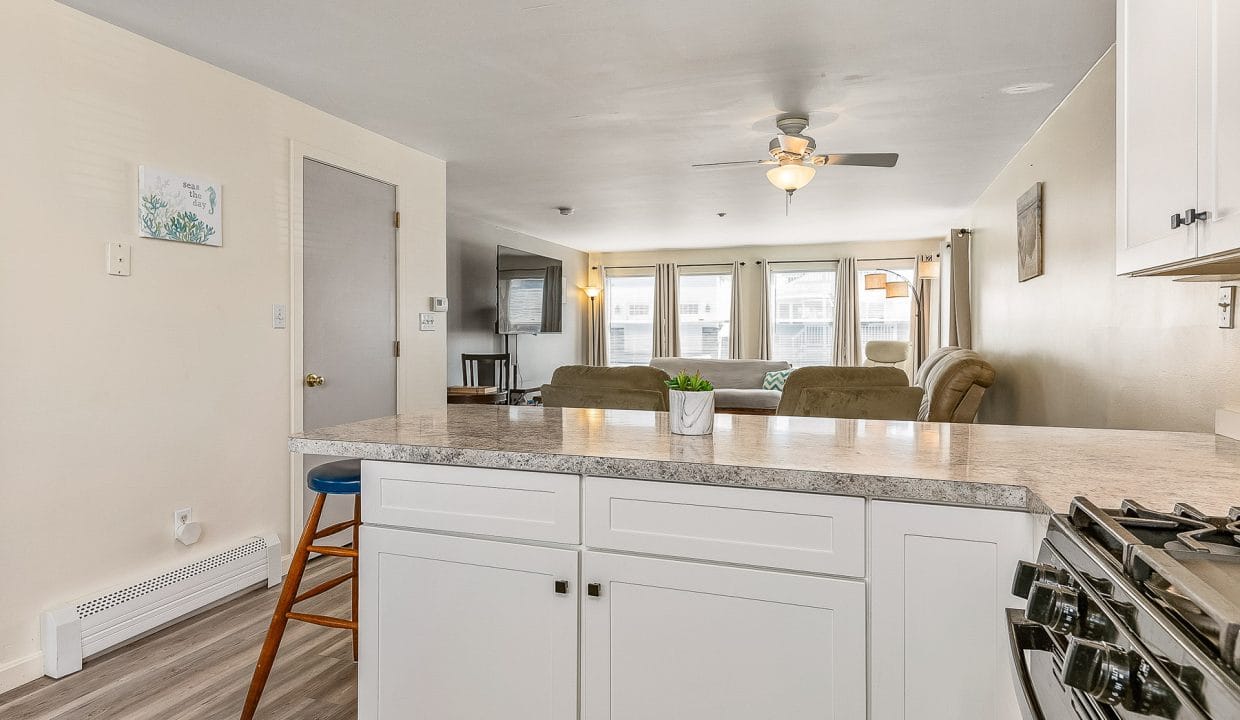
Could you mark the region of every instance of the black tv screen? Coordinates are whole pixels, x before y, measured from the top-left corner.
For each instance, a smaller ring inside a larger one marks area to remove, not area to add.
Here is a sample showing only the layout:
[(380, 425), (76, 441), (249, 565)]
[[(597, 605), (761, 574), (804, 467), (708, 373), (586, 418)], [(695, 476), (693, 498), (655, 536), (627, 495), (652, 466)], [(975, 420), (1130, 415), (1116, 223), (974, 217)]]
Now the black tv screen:
[(564, 298), (563, 266), (560, 260), (502, 246), (497, 246), (497, 274), (498, 320), (497, 333), (502, 334), (562, 333), (562, 306)]

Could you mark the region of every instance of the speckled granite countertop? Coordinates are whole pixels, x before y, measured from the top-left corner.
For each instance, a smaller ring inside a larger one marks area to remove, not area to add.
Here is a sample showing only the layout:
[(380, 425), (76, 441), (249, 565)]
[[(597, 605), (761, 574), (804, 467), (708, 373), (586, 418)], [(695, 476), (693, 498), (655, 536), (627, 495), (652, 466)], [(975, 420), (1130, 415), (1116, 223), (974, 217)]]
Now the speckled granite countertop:
[(1206, 512), (1219, 513), (1240, 502), (1240, 442), (1210, 434), (718, 415), (713, 436), (688, 437), (671, 434), (663, 412), (454, 405), (445, 408), (364, 421), (293, 435), (288, 446), (294, 452), (373, 459), (534, 470), (901, 499), (1047, 512), (1065, 510), (1073, 496), (1084, 495), (1106, 507), (1130, 497), (1156, 508), (1168, 508), (1175, 502), (1187, 502)]

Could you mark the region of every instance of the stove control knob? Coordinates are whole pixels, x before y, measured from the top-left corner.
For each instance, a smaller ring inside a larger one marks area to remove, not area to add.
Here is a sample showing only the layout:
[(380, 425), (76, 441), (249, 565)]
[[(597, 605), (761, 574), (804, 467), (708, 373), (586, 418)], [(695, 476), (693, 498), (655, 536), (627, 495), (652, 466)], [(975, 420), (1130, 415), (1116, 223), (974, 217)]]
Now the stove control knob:
[(1129, 655), (1123, 648), (1105, 643), (1071, 638), (1064, 658), (1061, 679), (1064, 684), (1082, 691), (1107, 705), (1131, 704), (1130, 694), (1132, 671), (1132, 662)]
[(1069, 579), (1065, 572), (1051, 565), (1023, 561), (1019, 561), (1013, 581), (1012, 595), (1027, 599), (1034, 583), (1040, 581), (1051, 581), (1063, 584)]
[(1026, 617), (1031, 621), (1041, 624), (1058, 633), (1072, 633), (1078, 626), (1081, 614), (1080, 609), (1081, 604), (1079, 593), (1074, 589), (1054, 582), (1038, 581), (1033, 583), (1029, 593), (1026, 609)]

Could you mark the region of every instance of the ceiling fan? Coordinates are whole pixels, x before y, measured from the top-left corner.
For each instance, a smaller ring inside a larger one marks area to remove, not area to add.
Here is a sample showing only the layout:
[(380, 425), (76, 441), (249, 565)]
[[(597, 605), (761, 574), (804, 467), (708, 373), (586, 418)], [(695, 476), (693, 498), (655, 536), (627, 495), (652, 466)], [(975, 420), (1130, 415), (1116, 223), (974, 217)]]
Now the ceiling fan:
[(744, 161), (697, 164), (691, 166), (698, 169), (708, 169), (762, 165), (774, 166), (766, 172), (768, 180), (776, 187), (785, 191), (789, 202), (793, 193), (807, 185), (815, 176), (817, 167), (842, 165), (878, 167), (894, 167), (898, 159), (898, 153), (856, 153), (813, 155), (817, 145), (813, 138), (802, 134), (808, 125), (808, 119), (803, 116), (784, 116), (776, 120), (776, 125), (781, 133), (771, 140), (769, 146), (770, 159)]

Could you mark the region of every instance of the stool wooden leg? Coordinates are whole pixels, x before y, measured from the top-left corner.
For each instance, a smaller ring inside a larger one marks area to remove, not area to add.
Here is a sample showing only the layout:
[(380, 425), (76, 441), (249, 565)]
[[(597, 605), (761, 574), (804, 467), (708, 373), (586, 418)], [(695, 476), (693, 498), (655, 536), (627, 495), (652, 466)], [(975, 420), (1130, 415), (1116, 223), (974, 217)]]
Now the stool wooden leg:
[(241, 720), (252, 720), (269, 676), (288, 621), (288, 613), (294, 602), (309, 556), (308, 548), (312, 545), (321, 516), (326, 496), (320, 492), (316, 499), (299, 541), (293, 553), (289, 570), (284, 582), (252, 679), (241, 715)]
[[(359, 573), (359, 556), (355, 555), (352, 560), (352, 568), (353, 576), (351, 584), (352, 593), (351, 618), (355, 625), (352, 630), (353, 650), (353, 658), (356, 663), (358, 659), (358, 629), (357, 625), (358, 617)], [(355, 498), (353, 536), (353, 542), (352, 546), (354, 551), (359, 551), (359, 533), (361, 522), (361, 502), (359, 494)]]

